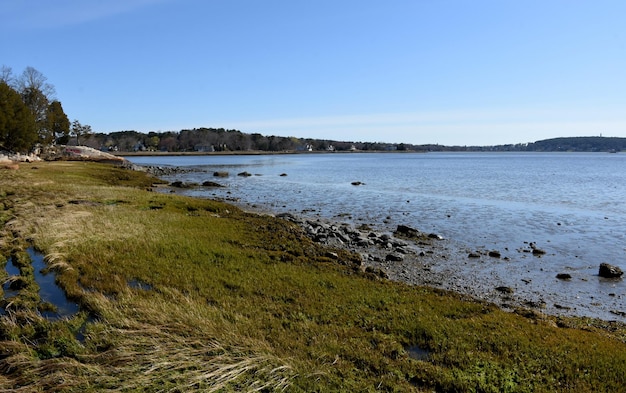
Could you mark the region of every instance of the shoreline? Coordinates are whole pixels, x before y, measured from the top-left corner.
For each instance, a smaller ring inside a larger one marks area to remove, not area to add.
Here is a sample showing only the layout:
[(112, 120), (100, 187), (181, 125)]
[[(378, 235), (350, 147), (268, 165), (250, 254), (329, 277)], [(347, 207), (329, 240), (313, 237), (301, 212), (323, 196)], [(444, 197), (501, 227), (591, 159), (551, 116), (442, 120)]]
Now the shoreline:
[(163, 152), (149, 151), (127, 152), (110, 152), (110, 154), (120, 157), (134, 157), (167, 156), (227, 156), (232, 155), (237, 156), (254, 155), (252, 156), (267, 155), (297, 155), (334, 154), (379, 154), (383, 153), (402, 154), (414, 154), (412, 153), (423, 154), (428, 153), (428, 151), (416, 150), (403, 150), (399, 151), (375, 150), (333, 151), (315, 150), (317, 151), (298, 151), (294, 150), (282, 151), (263, 151), (252, 150), (248, 151), (226, 151), (204, 152)]
[[(272, 209), (271, 202), (264, 203), (245, 201), (229, 193), (228, 197), (221, 198), (214, 195), (205, 197), (236, 205), (249, 212), (286, 218), (301, 227), (316, 242), (350, 251), (360, 255), (362, 260), (362, 268), (377, 272), (379, 276), (409, 285), (424, 286), (450, 291), (493, 304), (506, 311), (524, 309), (553, 316), (592, 318), (608, 321), (625, 322), (626, 310), (610, 302), (602, 303), (600, 298), (590, 304), (576, 300), (584, 293), (576, 292), (570, 297), (553, 292), (556, 285), (569, 285), (547, 273), (535, 272), (545, 278), (531, 282), (531, 277), (514, 275), (515, 280), (501, 280), (515, 274), (511, 269), (525, 258), (536, 260), (537, 265), (541, 263), (541, 253), (534, 254), (530, 242), (523, 249), (507, 250), (503, 254), (475, 244), (463, 244), (452, 239), (436, 237), (429, 239), (396, 239), (393, 235), (396, 225), (405, 225), (400, 221), (383, 225), (352, 219), (351, 215), (344, 217), (321, 217), (312, 210), (299, 212)], [(320, 237), (318, 233), (311, 233), (311, 226), (319, 228), (321, 224), (327, 227), (323, 230), (334, 228), (329, 239)], [(378, 239), (382, 236), (392, 236), (390, 245), (380, 246)], [(609, 286), (612, 281), (596, 276), (596, 280)], [(183, 194), (188, 190), (173, 187), (168, 189)], [(170, 178), (174, 173), (152, 173), (158, 177), (165, 175)], [(393, 245), (397, 240), (407, 243), (404, 247)], [(370, 234), (375, 243), (365, 242)], [(421, 228), (413, 229), (425, 236)], [(389, 256), (398, 253), (402, 258)], [(587, 280), (593, 280), (594, 276), (589, 276)]]
[[(493, 304), (506, 311), (526, 310), (557, 317), (561, 316), (598, 319), (603, 321), (624, 323), (626, 315), (623, 311), (597, 304), (592, 307), (576, 303), (576, 299), (563, 299), (549, 292), (549, 287), (527, 282), (524, 277), (519, 277), (519, 284), (508, 286), (498, 282), (497, 277), (487, 281), (482, 271), (500, 263), (499, 274), (507, 274), (507, 266), (516, 264), (484, 248), (460, 243), (452, 239), (444, 238), (434, 233), (425, 233), (419, 228), (410, 228), (416, 232), (414, 237), (395, 236), (394, 229), (389, 223), (382, 229), (373, 224), (340, 217), (325, 218), (305, 213), (282, 213), (272, 209), (271, 204), (252, 204), (232, 195), (226, 198), (206, 197), (234, 205), (250, 213), (279, 217), (297, 225), (316, 243), (356, 253), (361, 257), (363, 270), (368, 269), (380, 277), (413, 286), (424, 286), (449, 291)], [(533, 255), (531, 245), (525, 250), (517, 250), (521, 257), (535, 258), (539, 261), (542, 255)], [(174, 192), (184, 194), (186, 190), (168, 186), (162, 192)], [(397, 226), (405, 226), (398, 221)], [(326, 232), (324, 236), (319, 231)]]

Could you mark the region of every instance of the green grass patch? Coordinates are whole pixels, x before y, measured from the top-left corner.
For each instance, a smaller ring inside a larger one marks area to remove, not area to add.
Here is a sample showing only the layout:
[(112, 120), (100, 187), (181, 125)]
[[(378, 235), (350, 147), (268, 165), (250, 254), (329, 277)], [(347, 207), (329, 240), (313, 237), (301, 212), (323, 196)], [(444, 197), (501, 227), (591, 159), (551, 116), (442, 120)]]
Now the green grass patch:
[[(357, 256), (337, 250), (338, 259), (303, 236), (297, 227), (275, 218), (248, 214), (228, 204), (149, 191), (155, 180), (145, 174), (100, 164), (57, 162), (23, 166), (0, 177), (3, 220), (0, 234), (1, 256), (20, 255), (30, 245), (42, 251), (66, 293), (81, 305), (81, 312), (64, 320), (48, 321), (38, 316), (36, 293), (24, 291), (0, 320), (0, 389), (83, 391), (117, 390), (130, 392), (151, 391), (412, 391), (479, 392), (620, 391), (626, 382), (626, 346), (623, 325), (591, 320), (518, 315), (447, 292), (377, 280), (359, 270)], [(420, 348), (422, 358), (412, 358), (410, 348)], [(25, 261), (23, 277), (28, 280), (28, 265)]]

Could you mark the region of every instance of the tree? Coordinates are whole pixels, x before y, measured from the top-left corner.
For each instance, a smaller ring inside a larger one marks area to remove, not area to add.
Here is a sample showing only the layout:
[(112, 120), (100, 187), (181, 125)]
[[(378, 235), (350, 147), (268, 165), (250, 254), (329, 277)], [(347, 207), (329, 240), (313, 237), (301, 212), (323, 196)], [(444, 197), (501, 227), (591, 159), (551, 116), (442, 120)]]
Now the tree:
[(48, 144), (56, 142), (62, 144), (67, 144), (69, 140), (70, 128), (70, 122), (67, 116), (64, 112), (60, 101), (55, 100), (51, 102), (47, 109), (46, 118), (47, 124), (46, 128), (47, 132), (46, 138), (43, 142)]
[(39, 136), (40, 142), (44, 143), (51, 139), (50, 133), (47, 127), (48, 122), (46, 118), (50, 102), (54, 99), (55, 90), (53, 85), (47, 83), (47, 78), (40, 72), (32, 67), (27, 67), (16, 81), (16, 85), (17, 89), (21, 95), (23, 101), (31, 111), (35, 119), (37, 126), (37, 132)]
[(75, 137), (76, 139), (76, 145), (80, 145), (79, 141), (82, 136), (83, 138), (88, 136), (92, 134), (91, 126), (87, 125), (82, 125), (78, 120), (74, 120), (72, 123), (71, 127), (70, 136)]
[(18, 92), (17, 92), (4, 81), (0, 81), (0, 144), (6, 149), (21, 152), (27, 152), (33, 147), (37, 140), (36, 123), (30, 110), (23, 102)]
[(14, 81), (14, 78), (12, 74), (12, 68), (5, 65), (1, 65), (3, 66), (0, 69), (0, 82), (5, 82), (7, 85), (12, 86)]

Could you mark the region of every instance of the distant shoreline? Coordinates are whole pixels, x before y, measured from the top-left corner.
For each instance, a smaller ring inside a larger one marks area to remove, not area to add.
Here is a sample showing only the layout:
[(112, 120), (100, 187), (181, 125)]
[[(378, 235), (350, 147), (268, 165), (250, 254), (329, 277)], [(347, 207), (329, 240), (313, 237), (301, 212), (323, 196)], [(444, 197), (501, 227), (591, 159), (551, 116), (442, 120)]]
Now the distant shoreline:
[(427, 151), (406, 150), (400, 151), (371, 150), (365, 151), (361, 150), (353, 151), (325, 151), (321, 150), (317, 151), (261, 151), (255, 150), (253, 151), (227, 151), (205, 152), (172, 152), (150, 151), (126, 152), (110, 152), (110, 154), (121, 157), (146, 156), (201, 156), (224, 155), (274, 155), (297, 154), (354, 154), (377, 153), (396, 153), (400, 154), (415, 153), (427, 153)]

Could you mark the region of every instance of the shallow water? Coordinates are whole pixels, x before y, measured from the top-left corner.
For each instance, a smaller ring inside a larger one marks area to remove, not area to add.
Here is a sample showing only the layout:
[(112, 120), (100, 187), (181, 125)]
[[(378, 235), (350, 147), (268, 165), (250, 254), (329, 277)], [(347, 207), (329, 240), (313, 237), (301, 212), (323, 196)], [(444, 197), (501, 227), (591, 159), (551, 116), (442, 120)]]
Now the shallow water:
[[(532, 302), (546, 302), (548, 312), (594, 316), (606, 319), (626, 320), (611, 311), (626, 311), (626, 285), (623, 280), (604, 280), (597, 276), (599, 263), (606, 262), (626, 268), (626, 155), (597, 153), (463, 153), (391, 154), (313, 154), (254, 156), (135, 157), (130, 160), (138, 164), (184, 166), (195, 171), (170, 176), (165, 179), (200, 183), (209, 180), (224, 184), (226, 188), (201, 188), (177, 191), (188, 195), (236, 200), (245, 208), (277, 212), (287, 212), (357, 223), (366, 223), (381, 231), (391, 232), (400, 223), (425, 231), (439, 233), (463, 250), (499, 250), (503, 259), (484, 258), (479, 261), (469, 261), (464, 257), (452, 257), (437, 267), (442, 271), (454, 271), (463, 285), (508, 286)], [(547, 253), (539, 258), (526, 252), (531, 241)], [(569, 273), (573, 277), (568, 282), (556, 279), (557, 273)], [(228, 178), (213, 178), (213, 171), (229, 171)], [(256, 175), (249, 177), (236, 176), (245, 171)], [(358, 186), (351, 185), (357, 181), (365, 184)]]
[(44, 255), (36, 251), (31, 246), (27, 251), (31, 259), (36, 281), (40, 288), (39, 295), (42, 302), (47, 302), (52, 304), (57, 308), (56, 312), (52, 311), (45, 311), (41, 312), (42, 316), (51, 319), (56, 319), (71, 316), (78, 312), (79, 306), (74, 302), (69, 300), (62, 289), (55, 282), (56, 276), (53, 272), (43, 273), (47, 267), (44, 261)]

